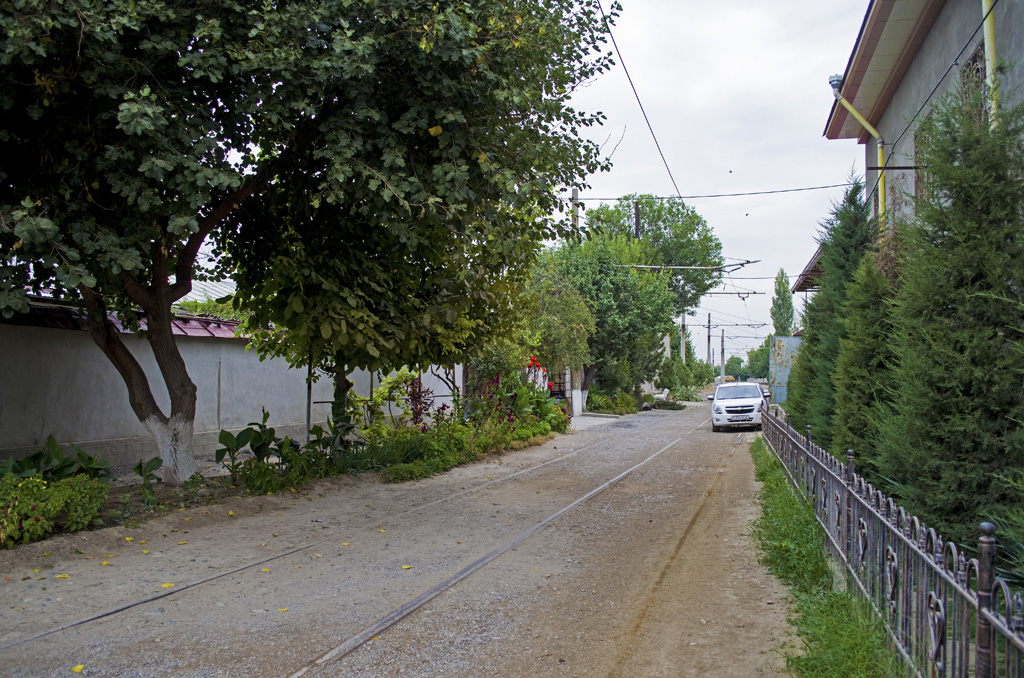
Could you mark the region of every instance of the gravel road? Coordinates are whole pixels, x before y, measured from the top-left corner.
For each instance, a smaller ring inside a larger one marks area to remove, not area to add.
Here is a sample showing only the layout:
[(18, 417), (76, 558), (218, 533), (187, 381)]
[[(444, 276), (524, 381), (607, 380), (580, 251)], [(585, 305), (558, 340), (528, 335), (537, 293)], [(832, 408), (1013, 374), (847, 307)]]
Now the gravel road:
[(164, 516), (131, 530), (119, 527), (58, 538), (0, 553), (0, 676), (67, 676), (72, 666), (85, 665), (80, 675), (148, 678), (170, 676), (303, 676), (307, 678), (383, 676), (728, 676), (785, 675), (776, 649), (787, 637), (785, 590), (759, 566), (746, 532), (757, 511), (748, 445), (754, 432), (711, 433), (705, 406), (678, 412), (655, 411), (607, 421), (539, 447), (491, 458), (415, 484), (385, 485), (368, 476), (325, 479), (305, 491), (194, 508)]

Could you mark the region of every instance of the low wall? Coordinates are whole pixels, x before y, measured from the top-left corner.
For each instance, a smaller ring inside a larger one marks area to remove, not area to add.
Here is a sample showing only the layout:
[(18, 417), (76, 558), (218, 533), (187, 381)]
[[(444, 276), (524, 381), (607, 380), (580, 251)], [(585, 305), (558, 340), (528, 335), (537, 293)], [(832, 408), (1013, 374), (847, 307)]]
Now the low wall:
[[(120, 376), (85, 331), (0, 324), (0, 458), (24, 456), (52, 434), (62, 445), (75, 444), (90, 454), (98, 453), (113, 464), (133, 463), (158, 455), (154, 441), (130, 408), (127, 390)], [(283, 358), (260, 361), (256, 351), (246, 351), (244, 339), (177, 336), (176, 341), (198, 393), (195, 426), (195, 451), (198, 456), (215, 451), (220, 429), (238, 430), (261, 417), (261, 407), (271, 413), (268, 424), (275, 427), (278, 434), (304, 441), (306, 410), (305, 370), (291, 368)], [(170, 401), (147, 341), (126, 333), (121, 338), (149, 376), (158, 405), (167, 413)], [(323, 376), (313, 387), (312, 422), (325, 423), (333, 396), (332, 378)], [(359, 370), (350, 375), (358, 394), (368, 395), (371, 383), (379, 385), (380, 377)], [(428, 372), (422, 382), (438, 396), (436, 404), (450, 400), (448, 386)], [(455, 369), (456, 384), (461, 385), (461, 368)]]

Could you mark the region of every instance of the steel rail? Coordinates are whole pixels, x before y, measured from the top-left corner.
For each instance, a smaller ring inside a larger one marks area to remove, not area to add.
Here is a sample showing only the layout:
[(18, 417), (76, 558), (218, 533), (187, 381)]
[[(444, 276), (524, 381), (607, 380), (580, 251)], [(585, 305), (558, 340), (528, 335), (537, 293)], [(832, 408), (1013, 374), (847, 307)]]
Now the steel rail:
[[(68, 630), (107, 618), (143, 605), (177, 595), (194, 588), (319, 546), (334, 541), (335, 537), (329, 537), (253, 562), (239, 566), (230, 570), (141, 599), (96, 614), (16, 641), (0, 647), (0, 652)], [(627, 436), (630, 432), (624, 432), (618, 435), (593, 442), (553, 459), (499, 478), (492, 479), (473, 488), (448, 495), (440, 499), (423, 504), (394, 515), (379, 523), (383, 525), (390, 524), (403, 516), (489, 487), (498, 482), (503, 482), (536, 470), (554, 463), (561, 462), (597, 445)]]
[(657, 457), (681, 441), (681, 436), (642, 461), (599, 486), (531, 527), (466, 567), (448, 579), (436, 585), (419, 596), (401, 606), (299, 670), (289, 675), (289, 678), (299, 678), (311, 669), (324, 665), (334, 660), (342, 658), (417, 610), (428, 602), (507, 552), (536, 532), (577, 506), (587, 501)]

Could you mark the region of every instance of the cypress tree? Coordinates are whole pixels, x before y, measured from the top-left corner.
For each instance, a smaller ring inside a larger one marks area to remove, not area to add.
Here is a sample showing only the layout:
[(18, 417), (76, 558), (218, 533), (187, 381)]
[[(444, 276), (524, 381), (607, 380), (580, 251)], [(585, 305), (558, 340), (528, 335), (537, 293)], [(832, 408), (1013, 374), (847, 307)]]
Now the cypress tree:
[(790, 290), (789, 281), (784, 269), (780, 268), (775, 280), (774, 293), (770, 313), (773, 322), (774, 336), (792, 336), (795, 314)]
[(892, 290), (888, 280), (879, 270), (875, 253), (869, 253), (863, 257), (848, 290), (844, 317), (841, 321), (845, 336), (841, 338), (835, 378), (836, 406), (832, 453), (842, 459), (847, 449), (855, 450), (858, 472), (877, 486), (880, 482), (876, 446), (879, 411), (888, 401), (891, 378), (889, 364), (892, 359), (890, 310)]
[(894, 493), (906, 508), (952, 540), (971, 543), (977, 536), (977, 523), (991, 517), (997, 506), (1021, 501), (1020, 493), (999, 480), (998, 474), (1024, 466), (1024, 351), (1024, 140), (1024, 110), (1019, 106), (1000, 115), (999, 126), (991, 128), (978, 101), (964, 103), (950, 98), (935, 110), (919, 131), (919, 154), (928, 173), (925, 195), (918, 202), (918, 217), (905, 233), (906, 261), (893, 309), (895, 363), (893, 404), (882, 422), (879, 445), (880, 471), (895, 482)]
[(863, 198), (863, 185), (856, 181), (847, 191), (841, 201), (834, 206), (832, 214), (823, 222), (819, 240), (822, 247), (821, 264), (823, 272), (819, 289), (805, 308), (803, 339), (789, 379), (787, 401), (795, 424), (801, 427), (811, 424), (815, 442), (827, 448), (831, 443), (835, 402), (834, 374), (839, 353), (840, 340), (844, 333), (841, 319), (846, 300), (846, 289), (874, 232), (869, 224), (868, 207)]

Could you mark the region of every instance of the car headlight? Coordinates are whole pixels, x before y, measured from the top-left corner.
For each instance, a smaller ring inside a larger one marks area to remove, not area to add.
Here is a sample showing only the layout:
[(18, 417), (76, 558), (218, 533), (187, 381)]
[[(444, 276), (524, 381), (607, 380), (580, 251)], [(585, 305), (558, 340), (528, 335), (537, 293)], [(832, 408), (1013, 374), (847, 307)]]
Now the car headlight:
[(713, 413), (716, 414), (722, 414), (722, 408), (717, 404), (713, 404), (712, 409)]

